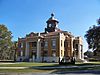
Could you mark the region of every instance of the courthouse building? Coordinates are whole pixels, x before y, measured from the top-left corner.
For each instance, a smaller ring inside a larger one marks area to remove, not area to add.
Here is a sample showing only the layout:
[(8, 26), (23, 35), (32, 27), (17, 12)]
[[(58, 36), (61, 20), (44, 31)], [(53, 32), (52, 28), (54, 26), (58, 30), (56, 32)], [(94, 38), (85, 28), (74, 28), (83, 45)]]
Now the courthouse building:
[(47, 26), (44, 31), (45, 32), (38, 33), (30, 32), (32, 33), (28, 34), (23, 38), (18, 38), (18, 48), (16, 52), (17, 54), (17, 59), (15, 60), (20, 61), (26, 61), (41, 62), (58, 62), (62, 60), (64, 58), (65, 58), (69, 59), (73, 57), (77, 60), (82, 60), (83, 58), (83, 46), (82, 39), (81, 37), (77, 37), (73, 36), (70, 32), (61, 30), (58, 27), (59, 20), (58, 22), (58, 20), (54, 18), (54, 14), (51, 14), (51, 17), (46, 21), (47, 25)]

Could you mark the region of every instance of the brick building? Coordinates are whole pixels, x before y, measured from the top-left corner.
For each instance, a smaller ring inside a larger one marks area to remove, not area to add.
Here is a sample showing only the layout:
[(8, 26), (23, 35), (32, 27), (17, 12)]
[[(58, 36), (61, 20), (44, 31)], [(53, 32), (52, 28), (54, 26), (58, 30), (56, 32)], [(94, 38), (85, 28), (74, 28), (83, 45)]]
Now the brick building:
[(46, 27), (44, 32), (38, 33), (31, 32), (31, 33), (27, 35), (23, 38), (18, 38), (18, 48), (16, 52), (17, 54), (17, 59), (15, 60), (20, 61), (26, 61), (41, 62), (58, 62), (62, 60), (62, 58), (66, 58), (69, 59), (73, 57), (75, 57), (76, 60), (80, 60), (83, 59), (83, 46), (82, 39), (81, 37), (77, 37), (73, 36), (70, 32), (61, 30), (58, 27), (59, 20), (58, 22), (58, 20), (54, 18), (54, 14), (51, 14), (51, 17), (46, 21), (47, 25), (47, 27)]

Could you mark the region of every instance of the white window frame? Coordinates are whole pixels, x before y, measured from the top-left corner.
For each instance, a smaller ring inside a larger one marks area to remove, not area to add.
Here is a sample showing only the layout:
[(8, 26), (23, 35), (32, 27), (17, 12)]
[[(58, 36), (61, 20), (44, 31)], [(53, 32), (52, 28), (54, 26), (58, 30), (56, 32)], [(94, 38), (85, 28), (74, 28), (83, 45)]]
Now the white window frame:
[(23, 48), (23, 43), (21, 43), (21, 48)]
[(52, 39), (52, 48), (55, 49), (56, 47), (56, 39)]
[(56, 57), (56, 52), (52, 52), (52, 56), (55, 57)]
[(48, 41), (45, 41), (44, 46), (44, 47), (48, 47)]

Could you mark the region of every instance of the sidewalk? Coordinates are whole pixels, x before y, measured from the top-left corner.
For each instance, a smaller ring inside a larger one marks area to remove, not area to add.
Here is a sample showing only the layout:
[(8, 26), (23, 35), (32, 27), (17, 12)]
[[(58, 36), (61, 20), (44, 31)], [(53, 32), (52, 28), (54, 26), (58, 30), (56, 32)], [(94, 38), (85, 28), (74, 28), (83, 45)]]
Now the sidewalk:
[(0, 69), (27, 69), (29, 67), (0, 67)]
[(1, 63), (0, 61), (0, 64), (17, 64), (15, 63)]
[[(25, 69), (29, 67), (27, 67), (0, 67), (0, 69)], [(0, 65), (5, 64), (3, 65), (8, 64), (16, 64), (16, 63), (0, 63)], [(18, 64), (20, 63), (17, 63), (17, 65)]]

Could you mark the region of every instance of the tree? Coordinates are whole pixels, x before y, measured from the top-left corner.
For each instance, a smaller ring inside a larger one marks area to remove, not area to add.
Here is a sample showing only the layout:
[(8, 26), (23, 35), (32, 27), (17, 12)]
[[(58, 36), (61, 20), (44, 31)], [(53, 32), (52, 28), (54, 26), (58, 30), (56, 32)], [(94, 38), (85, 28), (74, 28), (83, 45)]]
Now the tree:
[(95, 50), (99, 52), (100, 50), (100, 28), (99, 23), (100, 25), (100, 20), (98, 20), (98, 26), (94, 25), (92, 27), (88, 28), (90, 29), (86, 32), (85, 37), (88, 44), (88, 48), (93, 50), (94, 52)]
[(88, 50), (83, 54), (86, 56), (90, 58), (94, 57), (93, 56), (93, 52), (92, 51), (88, 51)]
[(13, 52), (14, 56), (13, 54), (14, 57), (14, 61), (16, 61), (17, 55), (18, 43), (17, 41), (13, 41), (13, 46), (14, 54)]
[(12, 48), (13, 44), (11, 40), (12, 39), (12, 35), (11, 31), (9, 31), (5, 25), (1, 24), (0, 25), (0, 60), (10, 60), (11, 56), (10, 52), (11, 53), (12, 52)]

